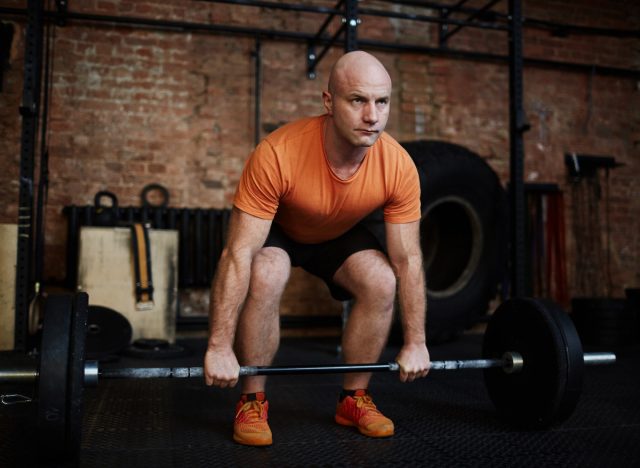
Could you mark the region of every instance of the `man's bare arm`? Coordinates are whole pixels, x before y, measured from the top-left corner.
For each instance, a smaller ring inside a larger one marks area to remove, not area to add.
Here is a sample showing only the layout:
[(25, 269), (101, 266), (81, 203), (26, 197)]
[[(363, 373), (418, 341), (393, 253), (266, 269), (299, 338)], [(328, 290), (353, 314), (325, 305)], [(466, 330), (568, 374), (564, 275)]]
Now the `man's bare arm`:
[(272, 222), (255, 217), (234, 208), (231, 215), (226, 245), (221, 255), (211, 289), (209, 320), (209, 336), (207, 352), (205, 358), (205, 380), (208, 385), (233, 386), (237, 383), (239, 366), (233, 350), (233, 346), (239, 313), (248, 291), (253, 257), (262, 246), (268, 234)]
[(397, 360), (401, 367), (400, 379), (404, 381), (424, 376), (428, 371), (430, 360), (426, 345), (426, 332), (425, 328), (426, 312), (426, 290), (422, 254), (420, 244), (420, 222), (399, 224), (386, 223), (387, 248), (391, 264), (398, 281), (398, 295), (403, 329), (404, 343)]

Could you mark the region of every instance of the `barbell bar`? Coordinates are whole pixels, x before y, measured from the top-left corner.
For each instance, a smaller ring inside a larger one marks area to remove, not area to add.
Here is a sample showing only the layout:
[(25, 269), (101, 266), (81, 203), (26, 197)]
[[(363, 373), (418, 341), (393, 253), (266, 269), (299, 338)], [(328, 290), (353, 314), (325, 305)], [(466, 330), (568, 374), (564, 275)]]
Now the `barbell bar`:
[[(339, 365), (275, 366), (241, 366), (239, 376), (259, 376), (317, 374), (334, 374), (360, 372), (396, 372), (400, 370), (400, 365), (396, 362), (388, 363), (349, 364)], [(203, 377), (203, 367), (154, 367), (152, 368), (116, 368), (102, 369), (98, 371), (99, 378), (122, 378), (126, 379), (161, 378), (192, 378)], [(509, 360), (505, 357), (504, 359), (431, 361), (431, 370), (447, 370), (478, 368), (501, 367), (507, 369)], [(91, 368), (97, 364), (89, 364)]]
[[(101, 368), (98, 361), (90, 360), (85, 362), (84, 369), (84, 387), (96, 387), (100, 379), (137, 379), (200, 378), (204, 377), (204, 367), (143, 367), (125, 368), (113, 367)], [(382, 363), (350, 364), (336, 365), (313, 365), (297, 366), (293, 365), (275, 366), (241, 366), (239, 372), (240, 377), (262, 375), (269, 376), (280, 375), (333, 374), (363, 372), (396, 372), (400, 370), (400, 365), (396, 362)], [(517, 353), (506, 353), (502, 359), (488, 359), (431, 361), (431, 370), (482, 369), (500, 367), (506, 372), (518, 372), (523, 365), (521, 356)], [(15, 366), (2, 369), (0, 364), (0, 384), (29, 384), (38, 380), (38, 372), (33, 363), (30, 368)], [(585, 355), (585, 359), (594, 362), (602, 362), (614, 360), (615, 356), (599, 356)]]
[[(585, 366), (613, 364), (617, 357), (611, 352), (584, 353), (576, 330), (567, 314), (555, 304), (538, 299), (516, 298), (503, 302), (492, 315), (483, 338), (482, 359), (431, 361), (431, 370), (482, 369), (488, 394), (499, 414), (516, 425), (529, 428), (542, 428), (561, 423), (574, 411), (580, 394)], [(203, 378), (203, 367), (100, 368), (98, 361), (86, 361), (84, 352), (87, 324), (88, 297), (84, 292), (71, 296), (49, 296), (45, 308), (41, 345), (38, 363), (25, 364), (25, 360), (0, 360), (0, 383), (36, 383), (38, 439), (50, 458), (65, 459), (73, 458), (79, 453), (82, 430), (83, 391), (85, 387), (96, 385), (100, 379)], [(398, 371), (400, 365), (393, 363), (329, 365), (283, 366), (249, 366), (240, 368), (240, 376)]]
[[(139, 379), (162, 378), (199, 378), (204, 376), (204, 367), (168, 367), (100, 368), (98, 360), (87, 360), (84, 366), (84, 385), (90, 387), (97, 386), (99, 379)], [(297, 366), (293, 365), (279, 366), (240, 366), (239, 376), (278, 375), (323, 374), (363, 372), (396, 372), (400, 370), (400, 365), (396, 362), (382, 363), (331, 365), (315, 365)], [(502, 359), (484, 359), (431, 361), (429, 370), (452, 370), (502, 368), (505, 373), (519, 372), (523, 366), (522, 356), (516, 352), (507, 352)], [(34, 365), (8, 365), (0, 366), (0, 385), (15, 385), (35, 382), (38, 378), (38, 371)], [(589, 366), (614, 364), (617, 356), (611, 352), (591, 352), (583, 354), (585, 365)]]
[[(100, 368), (98, 360), (87, 360), (84, 367), (84, 385), (88, 387), (97, 386), (100, 379), (133, 379), (202, 378), (204, 374), (204, 367), (144, 367), (122, 368), (116, 367)], [(383, 363), (352, 364), (334, 365), (309, 365), (301, 366), (291, 365), (269, 366), (241, 366), (239, 372), (240, 377), (262, 375), (266, 376), (285, 375), (324, 374), (335, 374), (361, 372), (400, 372), (400, 365), (396, 362)], [(522, 356), (516, 352), (506, 352), (502, 358), (498, 359), (436, 360), (430, 362), (430, 370), (452, 370), (500, 368), (506, 373), (513, 373), (522, 371), (524, 363)], [(35, 382), (38, 377), (38, 372), (35, 366), (28, 367), (24, 365), (0, 367), (0, 384), (22, 384)], [(583, 354), (585, 365), (607, 365), (615, 363), (616, 355), (610, 352), (592, 352)]]
[[(259, 376), (318, 374), (333, 374), (363, 372), (396, 372), (400, 370), (400, 365), (395, 362), (385, 363), (351, 364), (337, 365), (277, 366), (241, 366), (239, 376)], [(203, 377), (205, 370), (201, 367), (162, 367), (140, 368), (110, 368), (94, 370), (98, 367), (98, 362), (88, 362), (85, 371), (88, 376), (86, 383), (90, 386), (94, 381), (94, 377), (112, 379), (177, 378), (196, 378)], [(513, 364), (508, 363), (518, 362), (519, 357), (514, 356), (514, 360), (505, 359), (432, 361), (430, 370), (446, 370), (478, 368), (503, 367), (507, 371), (515, 370)]]
[[(137, 379), (160, 378), (200, 378), (204, 376), (204, 368), (198, 367), (104, 368), (100, 370), (98, 361), (87, 361), (85, 368), (85, 385), (90, 386), (96, 385), (99, 379)], [(398, 372), (401, 368), (397, 362), (383, 363), (330, 365), (283, 366), (241, 366), (239, 376), (258, 376), (317, 374), (326, 374), (362, 372)], [(500, 359), (484, 359), (431, 361), (430, 370), (451, 370), (500, 368), (506, 373), (513, 373), (521, 371), (524, 364), (522, 356), (516, 352), (508, 352)], [(610, 352), (583, 353), (585, 365), (607, 365), (615, 363), (616, 355)]]

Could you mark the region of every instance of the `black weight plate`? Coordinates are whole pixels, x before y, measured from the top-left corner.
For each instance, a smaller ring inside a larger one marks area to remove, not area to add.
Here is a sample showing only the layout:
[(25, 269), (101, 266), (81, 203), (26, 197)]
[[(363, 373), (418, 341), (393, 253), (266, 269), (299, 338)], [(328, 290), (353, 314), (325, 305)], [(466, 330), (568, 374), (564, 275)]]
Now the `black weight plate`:
[[(141, 197), (142, 205), (147, 207), (158, 208), (166, 208), (169, 203), (169, 193), (167, 189), (163, 186), (159, 184), (153, 183), (145, 186), (141, 193)], [(153, 193), (156, 192), (156, 196), (149, 197), (149, 193)], [(153, 202), (152, 203), (152, 199), (157, 201)]]
[(70, 296), (56, 296), (48, 296), (45, 306), (39, 362), (37, 424), (37, 437), (40, 449), (40, 455), (48, 459), (62, 459), (65, 455), (66, 439), (67, 435), (66, 428), (68, 397), (68, 367), (71, 317), (73, 304)]
[(499, 414), (514, 425), (524, 428), (545, 428), (561, 422), (569, 416), (576, 406), (582, 385), (584, 361), (581, 343), (571, 321), (560, 308), (549, 302), (526, 298), (507, 300), (495, 311), (488, 324), (483, 343), (483, 357), (488, 358), (500, 358), (506, 351), (516, 351), (522, 355), (524, 363), (521, 372), (508, 374), (500, 369), (485, 369), (484, 374), (487, 391)]
[(141, 338), (134, 341), (133, 346), (142, 350), (152, 350), (150, 351), (165, 349), (169, 348), (170, 344), (168, 340), (164, 339), (145, 338)]
[(548, 310), (552, 317), (556, 322), (559, 331), (563, 339), (567, 362), (566, 381), (564, 393), (557, 406), (557, 411), (552, 422), (559, 423), (567, 419), (574, 411), (580, 396), (582, 390), (584, 373), (584, 352), (580, 338), (569, 315), (561, 308), (556, 304), (550, 301), (539, 301), (540, 304)]
[(66, 429), (67, 433), (66, 444), (66, 451), (70, 458), (75, 458), (80, 452), (83, 416), (84, 380), (85, 346), (88, 312), (88, 294), (79, 292), (73, 300), (73, 312), (70, 331), (70, 346), (68, 366), (68, 375), (69, 379), (68, 388), (69, 397)]
[(118, 354), (129, 346), (132, 336), (132, 328), (130, 323), (126, 317), (115, 310), (102, 306), (90, 305), (88, 308), (87, 328), (85, 350), (86, 358), (90, 360), (102, 360), (110, 358), (113, 354)]
[(190, 354), (190, 350), (178, 344), (170, 344), (167, 340), (153, 339), (138, 339), (127, 349), (124, 352), (127, 356), (144, 359), (168, 359), (186, 356)]

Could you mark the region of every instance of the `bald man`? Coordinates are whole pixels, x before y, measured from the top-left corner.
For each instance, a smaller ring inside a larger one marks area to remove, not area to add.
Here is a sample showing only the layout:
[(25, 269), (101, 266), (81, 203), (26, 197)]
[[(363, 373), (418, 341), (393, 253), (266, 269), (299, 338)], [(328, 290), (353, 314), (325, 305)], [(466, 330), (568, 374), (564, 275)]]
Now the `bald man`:
[[(383, 65), (372, 55), (358, 50), (341, 56), (331, 71), (327, 90), (321, 94), (326, 114), (289, 123), (263, 139), (248, 159), (235, 195), (226, 246), (222, 254), (212, 286), (209, 340), (204, 362), (206, 384), (232, 388), (239, 381), (239, 367), (270, 365), (279, 347), (279, 304), (292, 266), (299, 266), (325, 281), (334, 299), (354, 301), (341, 341), (346, 364), (377, 362), (387, 341), (397, 291), (404, 341), (397, 358), (403, 383), (427, 375), (430, 363), (425, 334), (425, 284), (419, 238), (420, 188), (417, 171), (407, 152), (384, 131), (388, 119), (391, 93), (391, 80)], [(377, 409), (368, 391), (371, 373), (346, 373), (336, 409), (335, 422), (356, 428), (367, 437), (388, 437), (394, 434), (394, 423)], [(266, 376), (242, 377), (241, 396), (236, 408), (233, 438), (238, 443), (256, 446), (272, 445), (272, 434), (268, 424), (268, 403), (265, 393)], [(360, 221), (376, 209), (384, 209), (386, 251)]]

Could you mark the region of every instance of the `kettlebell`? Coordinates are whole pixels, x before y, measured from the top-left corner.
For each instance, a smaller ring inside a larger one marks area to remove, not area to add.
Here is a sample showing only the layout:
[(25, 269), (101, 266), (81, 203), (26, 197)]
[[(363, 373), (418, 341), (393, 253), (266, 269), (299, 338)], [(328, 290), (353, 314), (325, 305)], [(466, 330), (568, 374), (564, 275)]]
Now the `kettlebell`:
[[(108, 191), (98, 191), (94, 198), (94, 225), (107, 227), (112, 226), (116, 226), (119, 217), (118, 206), (118, 201), (116, 195)], [(103, 205), (103, 198), (111, 199), (111, 205)]]

